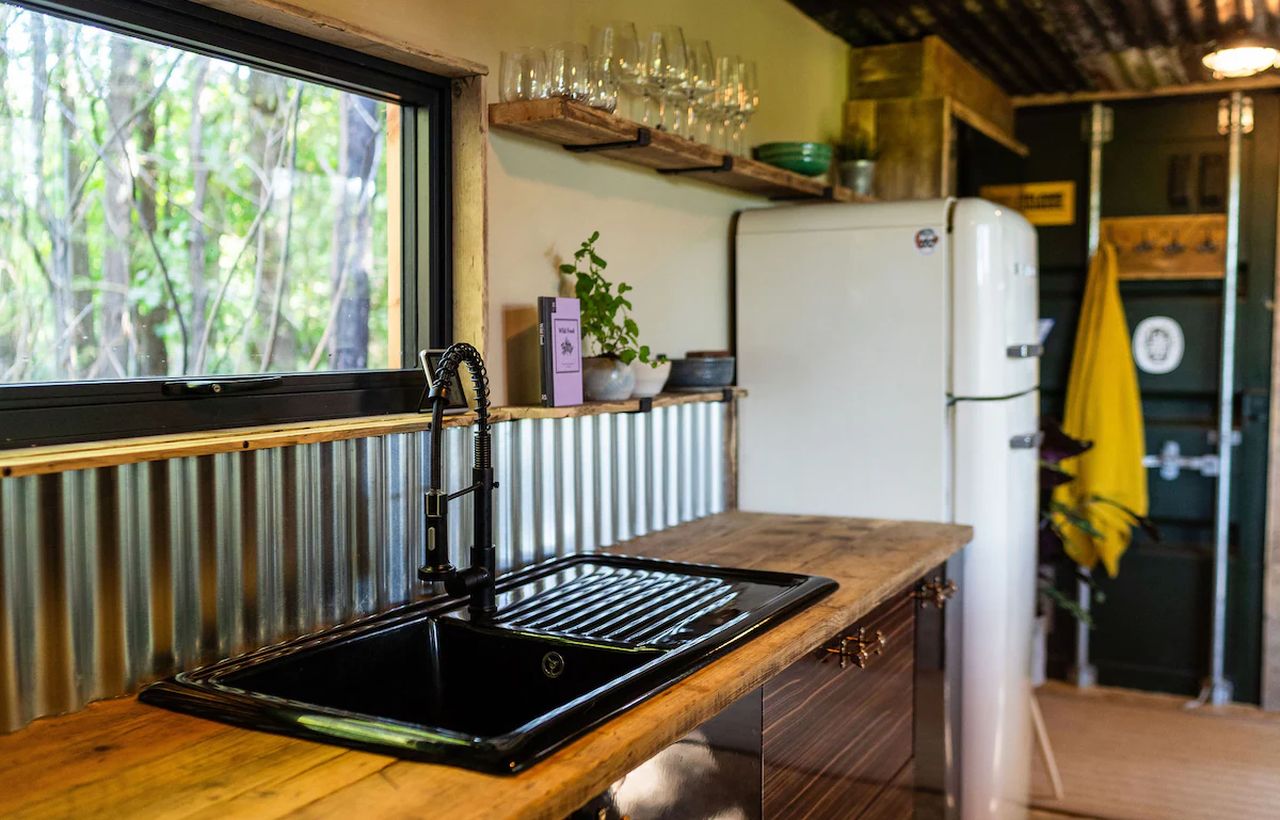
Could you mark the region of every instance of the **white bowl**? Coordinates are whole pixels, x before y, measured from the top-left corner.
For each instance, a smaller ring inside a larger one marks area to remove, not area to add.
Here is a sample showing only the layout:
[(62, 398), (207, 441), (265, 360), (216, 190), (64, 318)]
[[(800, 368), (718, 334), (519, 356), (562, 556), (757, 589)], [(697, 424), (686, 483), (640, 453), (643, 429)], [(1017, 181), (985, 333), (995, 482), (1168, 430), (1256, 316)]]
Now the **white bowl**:
[(672, 365), (670, 361), (665, 361), (655, 367), (635, 359), (630, 366), (635, 376), (635, 385), (631, 394), (631, 398), (641, 398), (652, 397), (661, 393), (669, 377)]

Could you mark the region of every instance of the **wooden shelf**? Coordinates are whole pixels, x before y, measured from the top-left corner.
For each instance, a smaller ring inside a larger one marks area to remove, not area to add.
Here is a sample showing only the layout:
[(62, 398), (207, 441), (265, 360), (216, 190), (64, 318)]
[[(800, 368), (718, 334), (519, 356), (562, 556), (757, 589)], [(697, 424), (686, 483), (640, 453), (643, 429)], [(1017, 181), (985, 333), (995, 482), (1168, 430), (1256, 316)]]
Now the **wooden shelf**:
[(489, 108), (490, 128), (513, 132), (559, 145), (570, 151), (594, 154), (656, 170), (663, 174), (684, 176), (750, 194), (777, 199), (825, 199), (845, 202), (872, 201), (843, 186), (830, 186), (821, 178), (808, 177), (752, 159), (729, 155), (683, 137), (660, 131), (565, 98), (493, 103)]
[[(614, 413), (628, 413), (643, 412), (642, 400), (634, 398), (611, 402), (585, 402), (580, 405), (560, 407), (526, 406), (505, 406), (498, 410), (504, 420), (536, 419), (576, 417)], [(699, 392), (663, 393), (650, 399), (651, 408), (656, 408), (712, 401), (724, 398), (726, 389), (733, 398), (747, 397), (747, 390), (737, 387), (715, 388)]]
[[(303, 444), (421, 431), (429, 428), (429, 414), (407, 413), (380, 416), (282, 424), (94, 442), (23, 448), (0, 451), (0, 478), (50, 474), (64, 471), (115, 466), (174, 458), (268, 449)], [(592, 402), (566, 407), (537, 407), (517, 406), (497, 407), (490, 409), (490, 420), (495, 423), (534, 418), (559, 418), (641, 411), (641, 400), (630, 399), (616, 402)], [(724, 399), (723, 388), (696, 393), (664, 393), (652, 399), (652, 408)], [(475, 413), (466, 412), (444, 416), (444, 427), (467, 426), (475, 421)], [(743, 388), (730, 388), (735, 399), (747, 396)]]

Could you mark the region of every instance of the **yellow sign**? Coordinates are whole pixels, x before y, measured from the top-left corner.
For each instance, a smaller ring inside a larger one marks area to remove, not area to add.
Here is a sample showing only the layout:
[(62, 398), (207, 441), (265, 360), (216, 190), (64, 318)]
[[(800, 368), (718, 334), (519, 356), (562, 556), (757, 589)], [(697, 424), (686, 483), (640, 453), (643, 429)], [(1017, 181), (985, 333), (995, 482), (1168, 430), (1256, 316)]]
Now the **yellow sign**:
[(1033, 225), (1052, 226), (1072, 225), (1075, 221), (1075, 181), (1053, 181), (1006, 185), (981, 186), (979, 194), (983, 198), (1021, 212)]

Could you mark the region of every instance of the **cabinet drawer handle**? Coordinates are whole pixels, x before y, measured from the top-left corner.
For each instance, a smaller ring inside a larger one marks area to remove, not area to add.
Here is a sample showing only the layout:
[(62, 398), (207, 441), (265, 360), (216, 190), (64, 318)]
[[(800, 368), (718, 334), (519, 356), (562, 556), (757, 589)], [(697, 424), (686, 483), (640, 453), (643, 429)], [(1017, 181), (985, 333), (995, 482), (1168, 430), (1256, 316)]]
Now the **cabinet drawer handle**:
[(954, 579), (944, 582), (939, 579), (935, 579), (922, 583), (920, 587), (912, 593), (913, 597), (920, 600), (922, 608), (931, 604), (941, 610), (946, 603), (959, 589)]
[(859, 627), (857, 634), (842, 636), (837, 646), (825, 648), (822, 660), (835, 656), (839, 659), (839, 667), (844, 670), (851, 663), (860, 669), (865, 668), (870, 659), (874, 656), (882, 654), (887, 644), (887, 638), (881, 630), (869, 631), (867, 627)]

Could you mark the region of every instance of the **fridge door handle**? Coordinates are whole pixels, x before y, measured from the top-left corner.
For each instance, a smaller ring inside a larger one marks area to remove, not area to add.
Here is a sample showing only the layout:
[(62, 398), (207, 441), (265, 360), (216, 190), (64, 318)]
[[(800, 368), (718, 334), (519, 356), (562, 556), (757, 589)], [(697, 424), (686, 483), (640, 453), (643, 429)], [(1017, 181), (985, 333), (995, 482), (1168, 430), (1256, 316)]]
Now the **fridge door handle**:
[(1008, 358), (1015, 359), (1037, 358), (1043, 355), (1045, 347), (1041, 344), (1015, 344), (1007, 347), (1006, 351)]
[(1033, 433), (1020, 434), (1012, 436), (1010, 440), (1010, 445), (1011, 449), (1038, 449), (1043, 441), (1044, 433), (1040, 431)]

